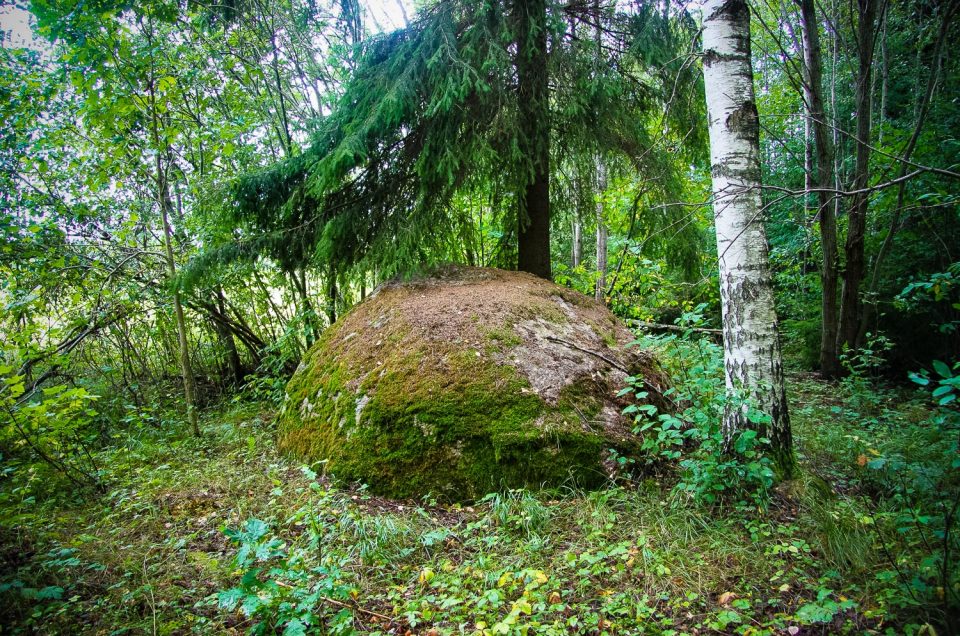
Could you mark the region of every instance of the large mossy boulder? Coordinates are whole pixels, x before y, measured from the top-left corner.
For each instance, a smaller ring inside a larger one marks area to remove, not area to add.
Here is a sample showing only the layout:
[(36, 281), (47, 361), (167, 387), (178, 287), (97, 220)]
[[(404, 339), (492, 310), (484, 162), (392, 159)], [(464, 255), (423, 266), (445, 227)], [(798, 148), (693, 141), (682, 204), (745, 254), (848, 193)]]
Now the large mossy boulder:
[(650, 355), (628, 345), (632, 334), (602, 305), (579, 293), (525, 273), (473, 268), (446, 268), (425, 279), (385, 285), (332, 326), (310, 350), (289, 383), (279, 419), (279, 444), (283, 449), (309, 461), (326, 460), (325, 469), (340, 478), (365, 482), (375, 492), (398, 498), (432, 493), (445, 499), (468, 500), (502, 488), (574, 485), (589, 488), (604, 482), (612, 468), (611, 449), (626, 457), (639, 453), (639, 440), (631, 432), (632, 422), (621, 414), (628, 398), (618, 396), (629, 374), (643, 378), (650, 399), (657, 403), (663, 382)]

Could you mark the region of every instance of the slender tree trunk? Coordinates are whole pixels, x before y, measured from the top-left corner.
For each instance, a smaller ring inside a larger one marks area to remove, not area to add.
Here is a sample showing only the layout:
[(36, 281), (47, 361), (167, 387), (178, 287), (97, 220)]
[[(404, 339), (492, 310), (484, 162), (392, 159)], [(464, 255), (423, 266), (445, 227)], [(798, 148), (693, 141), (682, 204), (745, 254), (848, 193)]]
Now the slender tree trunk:
[[(148, 85), (149, 115), (154, 146), (156, 178), (158, 201), (160, 208), (167, 269), (171, 285), (176, 279), (176, 265), (172, 243), (172, 231), (169, 220), (172, 204), (168, 176), (163, 163), (163, 157), (171, 155), (169, 145), (160, 139), (160, 120), (154, 81), (154, 70), (151, 65), (150, 81)], [(173, 299), (175, 319), (178, 334), (179, 356), (188, 420), (195, 436), (200, 437), (200, 430), (195, 405), (195, 380), (191, 364), (189, 346), (180, 290), (174, 286)]]
[(581, 265), (583, 261), (583, 221), (587, 216), (588, 212), (587, 207), (587, 198), (588, 186), (580, 168), (576, 166), (575, 171), (574, 189), (575, 206), (574, 217), (572, 223), (572, 237), (571, 260), (572, 267), (575, 268)]
[(816, 155), (816, 170), (813, 185), (817, 190), (817, 204), (822, 253), (821, 280), (822, 285), (820, 367), (822, 375), (835, 378), (841, 371), (837, 351), (837, 332), (838, 328), (837, 297), (838, 244), (835, 212), (831, 195), (826, 191), (835, 184), (834, 165), (834, 148), (830, 128), (827, 123), (823, 97), (821, 50), (819, 38), (819, 27), (815, 11), (814, 0), (800, 0), (804, 57), (804, 89), (806, 105), (813, 132)]
[(272, 310), (273, 314), (277, 320), (265, 320), (269, 335), (273, 340), (278, 340), (278, 334), (274, 327), (275, 323), (286, 323), (286, 318), (274, 301), (268, 288), (261, 276), (258, 269), (254, 266), (252, 277), (263, 296), (266, 304), (269, 309), (267, 312), (269, 319), (269, 310)]
[[(595, 159), (596, 191), (595, 207), (596, 211), (596, 253), (597, 279), (595, 291), (595, 299), (599, 302), (604, 302), (606, 285), (607, 263), (608, 258), (607, 249), (608, 230), (605, 224), (603, 198), (606, 187), (606, 171), (601, 157), (598, 153)], [(594, 32), (594, 41), (596, 49), (596, 60), (601, 60), (603, 56), (602, 47), (601, 8), (599, 0), (594, 0), (593, 5), (596, 20)]]
[(595, 297), (598, 302), (604, 302), (606, 287), (606, 276), (608, 264), (607, 244), (608, 240), (608, 229), (605, 223), (604, 214), (603, 197), (606, 186), (606, 173), (605, 168), (599, 155), (596, 159), (597, 196), (596, 201), (596, 246), (597, 280), (595, 292)]
[[(574, 269), (581, 265), (583, 258), (583, 219), (585, 218), (586, 186), (581, 169), (577, 166), (574, 171), (575, 209), (572, 224), (572, 235), (571, 264)], [(573, 40), (577, 40), (577, 22), (571, 15), (569, 22), (570, 36)]]
[[(159, 329), (161, 342), (165, 360), (158, 361), (158, 371), (161, 378), (165, 377), (167, 367), (171, 365), (179, 365), (179, 360), (177, 348), (170, 339), (169, 329), (166, 320), (158, 320), (157, 322)], [(174, 321), (174, 329), (177, 325)]]
[(808, 227), (809, 220), (811, 217), (811, 211), (815, 209), (811, 200), (811, 193), (814, 188), (814, 178), (813, 171), (815, 146), (812, 137), (811, 114), (808, 106), (804, 121), (804, 184), (805, 194), (803, 200), (803, 205), (802, 216), (798, 224), (802, 227)]
[[(191, 362), (183, 307), (179, 288), (174, 288), (173, 295), (174, 311), (178, 335), (179, 355), (188, 419), (195, 436), (199, 437), (200, 433), (195, 404), (195, 382)], [(158, 177), (160, 184), (160, 202), (166, 260), (169, 277), (171, 282), (176, 279), (176, 267), (172, 243), (172, 233), (169, 221), (169, 208), (170, 200), (166, 177), (161, 168), (159, 154), (157, 160)]]
[(298, 294), (302, 303), (307, 331), (305, 335), (305, 348), (309, 348), (313, 343), (319, 333), (317, 322), (318, 316), (310, 299), (306, 275), (306, 268), (291, 271), (290, 277)]
[[(836, 87), (839, 64), (839, 37), (836, 30), (839, 20), (839, 13), (836, 0), (832, 0), (831, 4), (830, 31), (831, 60), (830, 73), (830, 112), (833, 117), (833, 125), (830, 130), (832, 146), (834, 150), (834, 164), (833, 168), (834, 178), (834, 189), (839, 190), (844, 182), (842, 168), (841, 156), (843, 152), (842, 145), (844, 137), (839, 134), (844, 130), (843, 123), (837, 118), (837, 92)], [(842, 197), (836, 196), (834, 200), (834, 219), (840, 218), (842, 209)]]
[(326, 293), (327, 297), (326, 302), (326, 308), (329, 325), (333, 325), (337, 319), (336, 303), (338, 295), (338, 287), (335, 273), (331, 270), (328, 274), (327, 279), (327, 288)]
[(860, 290), (865, 271), (865, 251), (864, 246), (869, 198), (869, 194), (863, 191), (868, 187), (871, 133), (872, 129), (871, 111), (872, 101), (871, 88), (876, 19), (879, 0), (857, 0), (859, 22), (857, 26), (857, 44), (859, 65), (855, 89), (856, 129), (856, 162), (852, 190), (862, 192), (853, 196), (848, 216), (848, 226), (845, 247), (846, 258), (841, 297), (838, 350), (845, 346), (854, 349), (859, 346), (858, 337), (861, 314)]
[(880, 46), (881, 48), (881, 88), (878, 123), (879, 123), (878, 143), (882, 145), (884, 132), (884, 124), (887, 117), (888, 107), (889, 81), (889, 60), (888, 41), (887, 37), (888, 33), (888, 28), (889, 12), (885, 10), (882, 21)]
[[(750, 14), (745, 0), (708, 0), (703, 6), (703, 63), (708, 117), (723, 321), (725, 378), (728, 392), (743, 391), (763, 411), (772, 417), (769, 426), (761, 424), (758, 431), (771, 440), (771, 453), (782, 477), (790, 477), (793, 468), (792, 437), (785, 392), (783, 371), (760, 196), (761, 176), (759, 161), (759, 119), (754, 96), (750, 49)], [(738, 433), (753, 426), (744, 408), (731, 403), (724, 414), (723, 431), (728, 448)]]
[(275, 38), (275, 34), (271, 32), (272, 61), (271, 65), (275, 79), (281, 118), (281, 123), (283, 134), (283, 141), (285, 149), (285, 154), (291, 154), (293, 146), (283, 88), (283, 83), (279, 74), (279, 56)]
[(521, 128), (523, 132), (521, 148), (530, 165), (525, 186), (519, 194), (520, 202), (518, 213), (518, 269), (548, 279), (552, 278), (550, 255), (550, 204), (549, 193), (550, 151), (547, 55), (546, 0), (513, 0), (513, 14), (518, 30), (517, 54), (518, 94)]
[(580, 215), (578, 210), (572, 224), (572, 252), (571, 259), (572, 267), (575, 268), (581, 264), (582, 258), (583, 241), (582, 234), (582, 224)]

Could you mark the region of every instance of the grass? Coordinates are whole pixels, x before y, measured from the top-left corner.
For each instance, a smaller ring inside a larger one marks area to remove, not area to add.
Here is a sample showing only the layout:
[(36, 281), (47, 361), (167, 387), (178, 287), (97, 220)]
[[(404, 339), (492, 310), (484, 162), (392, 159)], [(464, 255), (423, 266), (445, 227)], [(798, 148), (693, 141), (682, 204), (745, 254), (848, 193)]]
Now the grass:
[[(232, 404), (205, 415), (202, 441), (185, 436), (185, 431), (144, 429), (99, 453), (109, 479), (106, 495), (80, 497), (50, 488), (56, 481), (40, 467), (7, 475), (0, 484), (2, 552), (0, 556), (0, 633), (234, 633), (258, 624), (267, 631), (299, 628), (297, 603), (307, 602), (315, 633), (353, 630), (373, 634), (563, 634), (798, 633), (921, 633), (926, 623), (944, 625), (952, 591), (939, 589), (936, 559), (936, 522), (922, 523), (939, 505), (917, 477), (911, 495), (876, 460), (899, 461), (906, 474), (922, 473), (953, 453), (949, 432), (930, 425), (931, 412), (913, 397), (870, 389), (872, 396), (853, 395), (858, 388), (827, 386), (805, 377), (793, 377), (791, 391), (801, 477), (774, 488), (766, 508), (741, 501), (706, 508), (658, 481), (624, 482), (599, 490), (534, 493), (522, 490), (492, 495), (473, 505), (446, 505), (428, 500), (397, 502), (370, 495), (365, 489), (331, 482), (275, 453), (270, 414), (256, 404)], [(262, 534), (237, 534), (250, 519), (264, 520)], [(247, 614), (235, 608), (227, 591), (257, 606)], [(236, 559), (244, 545), (251, 549), (246, 563)], [(252, 589), (242, 577), (254, 569)], [(937, 482), (955, 489), (956, 479)]]

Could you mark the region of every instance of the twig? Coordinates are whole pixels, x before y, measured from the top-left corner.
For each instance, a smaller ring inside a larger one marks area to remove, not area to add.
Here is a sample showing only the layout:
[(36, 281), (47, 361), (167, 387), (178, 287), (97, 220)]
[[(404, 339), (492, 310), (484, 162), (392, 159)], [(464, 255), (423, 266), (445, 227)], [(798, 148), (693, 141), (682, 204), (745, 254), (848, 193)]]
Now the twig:
[(581, 347), (571, 342), (552, 336), (547, 336), (546, 339), (550, 341), (556, 342), (596, 357), (606, 362), (613, 367), (624, 372), (628, 375), (632, 375), (630, 371), (622, 365), (598, 352)]
[[(321, 596), (321, 600), (336, 606), (359, 612), (388, 621), (392, 623), (395, 619), (392, 617), (368, 610), (361, 607), (324, 596)], [(292, 585), (279, 581), (273, 581), (277, 585), (289, 589), (293, 589)]]
[[(563, 344), (574, 349), (596, 357), (604, 361), (613, 367), (623, 372), (629, 376), (635, 375), (622, 365), (598, 352), (584, 348), (563, 339), (552, 336), (546, 336), (547, 340)], [(672, 405), (676, 403), (663, 393), (663, 389), (653, 384), (640, 374), (636, 377), (647, 389), (653, 391), (662, 398)]]
[(685, 327), (673, 325), (635, 320), (626, 321), (633, 326), (650, 331), (670, 331), (684, 333), (690, 331), (698, 333), (702, 333), (710, 335), (714, 337), (722, 337), (723, 333), (721, 329), (706, 328), (700, 327)]
[(327, 602), (334, 605), (362, 613), (385, 620), (391, 623), (394, 621), (394, 618), (386, 615), (381, 614), (365, 609), (361, 607), (340, 601), (327, 597), (321, 597), (323, 601)]

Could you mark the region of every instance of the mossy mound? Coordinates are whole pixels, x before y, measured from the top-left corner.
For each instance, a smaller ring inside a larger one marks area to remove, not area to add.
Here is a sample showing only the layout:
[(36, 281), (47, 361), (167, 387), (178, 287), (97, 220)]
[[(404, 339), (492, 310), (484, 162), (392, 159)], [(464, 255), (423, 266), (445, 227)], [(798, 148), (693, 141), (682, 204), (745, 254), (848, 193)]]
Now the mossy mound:
[(633, 336), (606, 308), (585, 296), (529, 274), (477, 268), (446, 268), (425, 279), (387, 284), (332, 326), (308, 353), (287, 387), (287, 397), (279, 417), (279, 446), (308, 460), (326, 460), (326, 470), (341, 478), (366, 482), (373, 491), (398, 498), (431, 494), (462, 501), (504, 488), (574, 485), (591, 488), (603, 482), (611, 472), (610, 448), (627, 457), (639, 453), (639, 440), (631, 433), (631, 422), (620, 414), (628, 402), (617, 395), (629, 374), (645, 378), (650, 399), (659, 404), (663, 380), (649, 354), (627, 346)]

